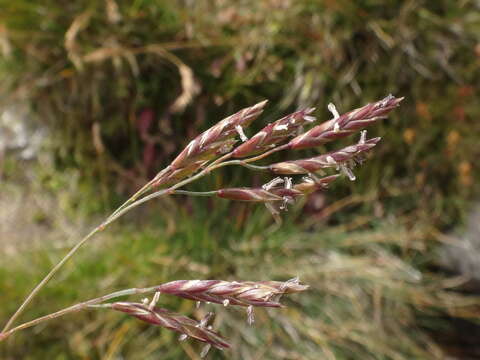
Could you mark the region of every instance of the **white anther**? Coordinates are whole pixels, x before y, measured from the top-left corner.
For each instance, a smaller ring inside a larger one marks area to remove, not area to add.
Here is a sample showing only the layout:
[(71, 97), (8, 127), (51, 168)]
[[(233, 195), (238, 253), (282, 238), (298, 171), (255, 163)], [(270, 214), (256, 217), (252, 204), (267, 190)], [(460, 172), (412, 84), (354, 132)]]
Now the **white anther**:
[(338, 120), (340, 116), (337, 110), (335, 105), (333, 103), (329, 103), (328, 105), (328, 109), (333, 115), (335, 123), (334, 124), (334, 132), (337, 133), (340, 129), (339, 125), (337, 121)]
[(355, 175), (353, 173), (350, 168), (342, 164), (341, 166), (340, 164), (340, 168), (343, 174), (344, 173), (351, 181), (355, 181), (356, 179)]
[(156, 291), (152, 300), (148, 306), (149, 310), (152, 310), (154, 308), (158, 301), (160, 297), (160, 293), (161, 294), (158, 290), (157, 293)]
[(334, 120), (337, 120), (340, 116), (337, 110), (335, 105), (333, 103), (329, 103), (328, 106), (328, 110), (333, 114)]
[(196, 327), (203, 328), (207, 326), (209, 321), (212, 317), (215, 314), (212, 312), (208, 312), (204, 317), (199, 323)]
[(263, 185), (262, 184), (262, 189), (269, 191), (269, 190), (277, 185), (281, 184), (285, 181), (282, 178), (278, 177), (273, 179), (267, 183)]
[(278, 131), (284, 130), (288, 130), (288, 125), (286, 124), (278, 124), (274, 126), (273, 130)]
[(307, 115), (306, 114), (303, 118), (304, 120), (308, 122), (312, 122), (316, 121), (316, 117)]
[(226, 307), (229, 305), (230, 301), (229, 299), (225, 299), (223, 302), (223, 306)]
[(247, 322), (250, 326), (251, 325), (253, 324), (255, 319), (254, 318), (254, 309), (252, 305), (249, 305), (247, 309)]
[(186, 334), (181, 334), (178, 339), (180, 342), (185, 341), (188, 337), (188, 335)]
[(290, 177), (285, 177), (284, 179), (285, 189), (292, 189), (292, 178)]
[(329, 155), (326, 158), (327, 163), (332, 165), (336, 165), (337, 163), (333, 157)]
[(303, 176), (302, 179), (303, 182), (310, 183), (315, 183), (314, 179), (313, 179), (309, 176)]
[(237, 125), (236, 124), (235, 129), (239, 135), (242, 141), (244, 142), (248, 140), (248, 138), (245, 134), (242, 127), (239, 125)]
[(294, 202), (293, 198), (289, 196), (284, 196), (283, 199), (283, 201), (279, 208), (282, 210), (288, 211), (287, 205), (289, 204), (293, 204)]
[(141, 300), (142, 304), (147, 305), (148, 304), (150, 300), (146, 297)]
[(367, 130), (362, 130), (361, 132), (360, 141), (359, 139), (359, 144), (361, 145), (365, 144), (367, 134)]

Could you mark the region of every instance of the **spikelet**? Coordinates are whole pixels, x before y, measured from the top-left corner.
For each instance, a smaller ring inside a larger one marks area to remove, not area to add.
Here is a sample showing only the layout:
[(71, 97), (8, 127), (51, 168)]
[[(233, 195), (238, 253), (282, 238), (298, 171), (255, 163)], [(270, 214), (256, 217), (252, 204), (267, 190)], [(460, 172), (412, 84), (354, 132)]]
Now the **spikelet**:
[(269, 124), (251, 138), (240, 145), (233, 151), (233, 157), (240, 158), (260, 153), (266, 151), (288, 139), (289, 137), (297, 135), (297, 132), (299, 128), (309, 122), (313, 122), (315, 118), (309, 115), (316, 108), (309, 108), (297, 111), (278, 120), (270, 124)]
[(213, 155), (217, 155), (225, 152), (224, 147), (231, 147), (232, 144), (231, 139), (235, 137), (238, 133), (236, 127), (240, 126), (244, 128), (246, 127), (261, 114), (267, 101), (266, 100), (249, 107), (245, 108), (230, 116), (224, 119), (201, 134), (191, 141), (187, 146), (173, 161), (170, 165), (172, 169), (176, 169), (183, 168), (188, 165), (201, 159), (209, 158)]
[(279, 300), (281, 295), (300, 292), (307, 290), (308, 286), (299, 283), (297, 278), (285, 282), (273, 281), (263, 281), (255, 282), (251, 281), (233, 282), (218, 280), (183, 280), (173, 281), (159, 286), (156, 290), (161, 292), (196, 301), (216, 303), (226, 305), (270, 307), (281, 307)]
[(385, 98), (377, 102), (371, 103), (323, 123), (314, 127), (308, 131), (292, 139), (289, 143), (290, 149), (300, 149), (318, 146), (333, 140), (347, 136), (381, 119), (385, 118), (390, 111), (397, 107), (404, 98), (397, 98), (392, 95), (390, 95)]
[(156, 176), (154, 186), (159, 186), (173, 183), (181, 180), (194, 173), (209, 161), (214, 159), (230, 151), (237, 141), (234, 137), (238, 134), (243, 137), (243, 130), (262, 113), (267, 100), (266, 100), (249, 107), (245, 108), (230, 116), (222, 120), (192, 140), (186, 147), (173, 161), (168, 167)]
[(197, 340), (210, 344), (215, 347), (221, 349), (225, 349), (231, 346), (222, 336), (206, 327), (206, 321), (197, 321), (183, 315), (161, 308), (155, 307), (151, 309), (146, 305), (141, 303), (125, 302), (116, 302), (111, 304), (112, 309), (126, 313), (148, 323), (166, 328)]
[(355, 144), (341, 149), (310, 158), (288, 161), (281, 162), (270, 165), (269, 168), (273, 173), (287, 175), (313, 173), (322, 169), (329, 168), (336, 168), (354, 161), (361, 160), (361, 156), (371, 149), (382, 139), (378, 137), (367, 140), (362, 143)]
[[(250, 188), (246, 187), (240, 188), (228, 188), (217, 190), (216, 195), (221, 198), (238, 201), (259, 202), (269, 203), (270, 202), (283, 201), (287, 198), (294, 199), (316, 190), (324, 189), (333, 181), (338, 177), (338, 174), (326, 177), (313, 179), (314, 178), (308, 178), (309, 180), (303, 180), (302, 183), (294, 185), (290, 187), (284, 187), (274, 186), (270, 188), (264, 186), (263, 188)], [(308, 181), (308, 185), (304, 183)]]

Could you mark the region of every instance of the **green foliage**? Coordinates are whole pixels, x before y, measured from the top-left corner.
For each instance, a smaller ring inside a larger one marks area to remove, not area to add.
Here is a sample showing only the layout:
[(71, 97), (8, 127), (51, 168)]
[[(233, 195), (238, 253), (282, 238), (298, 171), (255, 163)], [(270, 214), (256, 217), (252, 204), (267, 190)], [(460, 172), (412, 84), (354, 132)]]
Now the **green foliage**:
[[(267, 359), (290, 358), (317, 359), (321, 356), (328, 359), (402, 359), (438, 357), (442, 350), (429, 339), (418, 320), (419, 314), (425, 319), (433, 319), (437, 311), (468, 311), (471, 301), (447, 291), (439, 279), (426, 272), (422, 275), (405, 261), (383, 249), (389, 247), (405, 254), (404, 259), (418, 266), (414, 258), (424, 249), (426, 228), (418, 226), (415, 230), (408, 230), (409, 225), (402, 220), (386, 222), (366, 221), (347, 231), (344, 226), (332, 226), (320, 233), (301, 231), (296, 227), (288, 225), (280, 230), (268, 229), (269, 218), (260, 216), (257, 224), (250, 222), (246, 228), (235, 226), (235, 218), (217, 222), (210, 220), (224, 214), (219, 200), (220, 209), (208, 213), (196, 213), (192, 216), (177, 216), (166, 232), (160, 230), (159, 224), (133, 224), (103, 235), (64, 269), (63, 274), (46, 289), (24, 317), (32, 318), (77, 302), (113, 291), (134, 286), (141, 287), (183, 278), (264, 279), (285, 280), (295, 274), (312, 286), (312, 291), (284, 299), (286, 309), (256, 310), (256, 324), (252, 327), (247, 326), (245, 309), (207, 304), (196, 310), (194, 302), (162, 294), (160, 302), (162, 306), (199, 318), (205, 311), (214, 310), (217, 314), (215, 326), (234, 343), (234, 350), (224, 353), (212, 351), (211, 358), (250, 359), (261, 357)], [(2, 359), (81, 359), (135, 358), (154, 359), (161, 355), (163, 359), (194, 358), (201, 349), (193, 342), (177, 342), (177, 336), (166, 330), (152, 327), (109, 310), (92, 310), (69, 315), (18, 333), (0, 348)], [(22, 254), (0, 268), (1, 304), (0, 318), (4, 318), (11, 313), (34, 281), (40, 277), (63, 252), (46, 247), (44, 251)]]
[[(368, 171), (369, 176), (360, 177), (360, 188), (381, 185), (380, 195), (396, 189), (412, 189), (411, 203), (418, 201), (417, 192), (430, 211), (439, 208), (438, 222), (448, 224), (458, 217), (459, 199), (470, 197), (478, 172), (473, 160), (480, 154), (472, 150), (477, 141), (479, 108), (474, 99), (479, 76), (477, 35), (480, 31), (480, 16), (473, 1), (452, 2), (447, 0), (433, 2), (411, 1), (239, 1), (110, 1), (88, 0), (71, 2), (45, 1), (34, 5), (25, 0), (0, 2), (3, 40), (9, 45), (0, 61), (4, 79), (2, 86), (4, 100), (26, 99), (39, 120), (48, 123), (53, 135), (52, 150), (56, 153), (58, 170), (72, 167), (80, 169), (82, 181), (97, 188), (100, 180), (110, 197), (113, 183), (122, 183), (130, 190), (138, 186), (137, 178), (146, 179), (165, 165), (187, 140), (231, 112), (264, 98), (271, 99), (271, 104), (263, 120), (257, 121), (256, 128), (297, 106), (316, 105), (319, 119), (328, 119), (326, 104), (333, 100), (342, 112), (383, 97), (390, 92), (407, 97), (401, 109), (373, 132), (386, 138)], [(153, 117), (145, 132), (138, 129), (151, 113)]]

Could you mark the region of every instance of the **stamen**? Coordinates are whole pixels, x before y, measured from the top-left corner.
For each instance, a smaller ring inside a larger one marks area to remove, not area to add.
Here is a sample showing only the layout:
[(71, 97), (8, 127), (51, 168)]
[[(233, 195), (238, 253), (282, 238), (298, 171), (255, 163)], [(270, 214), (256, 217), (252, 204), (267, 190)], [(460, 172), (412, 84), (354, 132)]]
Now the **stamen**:
[(362, 130), (361, 132), (360, 141), (359, 139), (359, 144), (361, 145), (365, 144), (367, 132), (367, 130)]
[(230, 301), (229, 299), (225, 299), (223, 302), (223, 306), (226, 307), (229, 305)]
[(207, 313), (197, 326), (197, 327), (201, 328), (205, 328), (208, 324), (209, 320), (213, 317), (214, 313), (212, 312), (208, 312), (210, 313)]
[(248, 139), (248, 138), (245, 134), (242, 127), (240, 126), (242, 125), (236, 125), (235, 128), (240, 137), (243, 142), (247, 141)]
[(151, 301), (147, 298), (149, 297), (146, 297), (141, 300), (142, 304), (146, 305)]
[(337, 163), (333, 157), (329, 155), (326, 158), (327, 163), (332, 165), (336, 165)]
[(333, 103), (329, 103), (328, 106), (328, 110), (333, 114), (334, 118), (334, 120), (337, 120), (340, 116), (337, 110), (335, 105)]
[(340, 127), (338, 123), (339, 122), (335, 122), (333, 131), (336, 133), (338, 133), (340, 129)]
[(153, 309), (157, 303), (160, 297), (161, 292), (157, 291), (157, 293), (156, 291), (152, 300), (148, 306), (149, 310), (153, 310)]
[(284, 195), (282, 204), (280, 205), (280, 209), (283, 210), (288, 211), (287, 205), (289, 204), (293, 204), (294, 202), (293, 198), (289, 196), (285, 196)]
[(188, 335), (186, 334), (181, 334), (178, 339), (180, 342), (185, 341), (188, 337)]
[(292, 178), (290, 177), (285, 177), (284, 179), (285, 189), (292, 189)]
[(255, 321), (254, 316), (254, 309), (252, 305), (249, 305), (247, 309), (247, 323), (250, 325), (252, 325), (254, 322)]
[(303, 118), (304, 120), (308, 122), (312, 122), (316, 121), (316, 117), (307, 115), (306, 114)]
[(303, 176), (302, 179), (303, 182), (310, 183), (315, 183), (315, 180), (313, 179), (309, 176)]
[(340, 166), (341, 172), (345, 174), (351, 181), (355, 181), (356, 179), (355, 175), (353, 173), (350, 168), (343, 164), (341, 165)]
[(288, 125), (284, 124), (278, 124), (274, 126), (273, 130), (278, 131), (284, 130), (288, 130)]
[(333, 103), (329, 103), (328, 106), (328, 110), (332, 113), (334, 118), (333, 118), (335, 122), (334, 123), (334, 128), (333, 130), (336, 134), (340, 129), (339, 125), (337, 121), (338, 120), (340, 116), (337, 110), (335, 105)]
[(282, 178), (278, 177), (276, 177), (267, 183), (263, 185), (262, 184), (262, 189), (268, 191), (277, 185), (281, 184), (285, 181)]

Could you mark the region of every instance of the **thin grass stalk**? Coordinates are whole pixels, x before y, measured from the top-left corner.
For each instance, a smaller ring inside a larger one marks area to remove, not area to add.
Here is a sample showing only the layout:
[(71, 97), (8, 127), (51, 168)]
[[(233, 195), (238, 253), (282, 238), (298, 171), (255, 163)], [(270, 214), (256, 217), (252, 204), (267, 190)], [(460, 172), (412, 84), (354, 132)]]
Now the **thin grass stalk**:
[[(263, 111), (264, 101), (245, 109), (225, 119), (193, 140), (171, 165), (164, 169), (120, 206), (103, 222), (84, 237), (63, 257), (35, 287), (8, 321), (0, 334), (0, 342), (14, 332), (37, 324), (42, 321), (60, 316), (70, 312), (76, 311), (105, 300), (112, 294), (84, 302), (20, 325), (11, 330), (11, 326), (38, 293), (69, 259), (91, 238), (127, 212), (148, 201), (161, 196), (176, 194), (208, 196), (215, 195), (238, 200), (263, 201), (275, 217), (278, 213), (272, 203), (283, 199), (283, 208), (296, 197), (324, 188), (339, 175), (319, 179), (311, 174), (301, 182), (293, 186), (290, 178), (272, 180), (261, 189), (242, 188), (238, 189), (222, 189), (215, 191), (199, 193), (190, 192), (177, 189), (190, 183), (221, 167), (229, 165), (240, 165), (263, 171), (265, 167), (248, 164), (262, 159), (280, 150), (303, 148), (319, 144), (348, 135), (382, 118), (403, 100), (389, 95), (383, 100), (370, 104), (341, 116), (337, 113), (334, 119), (318, 126), (282, 145), (277, 144), (293, 134), (287, 129), (290, 125), (296, 130), (296, 120), (310, 121), (311, 108), (286, 117), (267, 127), (249, 141), (240, 125), (247, 125)], [(338, 160), (345, 159), (344, 153), (348, 153), (347, 158), (367, 149), (371, 144), (365, 145), (364, 134), (362, 134), (361, 142), (341, 154), (337, 153)], [(224, 151), (223, 146), (230, 147), (236, 141), (232, 139), (235, 130), (246, 144), (237, 153), (233, 150), (215, 158)], [(145, 195), (169, 176), (173, 176), (178, 182), (168, 188)], [(244, 160), (229, 160), (234, 156), (239, 156), (256, 152), (264, 151), (258, 155)], [(172, 170), (178, 169), (184, 179), (176, 178)], [(311, 165), (302, 160), (304, 171)], [(253, 302), (250, 298), (249, 313), (253, 320), (253, 314), (250, 310)], [(241, 301), (232, 297), (234, 302), (245, 303), (245, 298)], [(281, 130), (278, 137), (274, 131)], [(202, 165), (204, 169), (195, 173)], [(277, 186), (284, 182), (286, 187)], [(323, 166), (325, 161), (317, 161)], [(116, 294), (127, 294), (124, 292), (117, 292)], [(281, 128), (275, 130), (275, 125)], [(302, 166), (297, 164), (297, 169)], [(222, 150), (218, 153), (217, 148)]]

